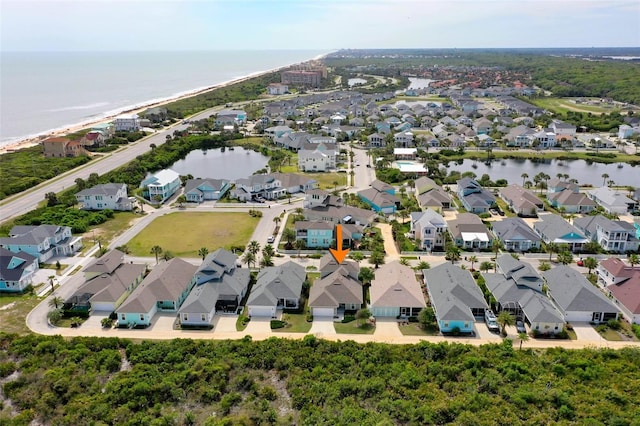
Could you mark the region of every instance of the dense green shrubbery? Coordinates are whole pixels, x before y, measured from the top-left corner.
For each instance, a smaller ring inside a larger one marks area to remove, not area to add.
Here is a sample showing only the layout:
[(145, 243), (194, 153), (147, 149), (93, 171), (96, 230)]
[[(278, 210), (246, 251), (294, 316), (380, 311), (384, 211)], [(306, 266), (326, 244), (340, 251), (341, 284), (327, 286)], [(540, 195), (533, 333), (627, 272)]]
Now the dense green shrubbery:
[(86, 156), (59, 158), (45, 158), (43, 154), (41, 146), (36, 146), (0, 155), (0, 199), (3, 199), (10, 195), (18, 193), (90, 161), (90, 157)]
[(501, 424), (549, 424), (560, 422), (583, 424), (631, 424), (640, 417), (640, 410), (634, 399), (640, 377), (640, 352), (637, 348), (568, 351), (558, 348), (537, 351), (512, 349), (511, 341), (478, 347), (447, 343), (433, 344), (425, 342), (415, 345), (357, 344), (353, 342), (332, 342), (320, 340), (309, 334), (302, 341), (275, 338), (255, 343), (249, 338), (238, 341), (194, 341), (182, 339), (134, 344), (129, 341), (110, 338), (80, 338), (70, 339), (30, 335), (21, 337), (0, 334), (1, 356), (12, 361), (0, 364), (5, 375), (16, 369), (20, 375), (2, 385), (5, 396), (10, 399), (19, 418), (9, 420), (10, 412), (0, 411), (0, 423), (27, 424), (31, 421), (47, 424), (262, 424), (459, 424), (494, 425), (499, 418)]
[(287, 323), (285, 321), (277, 320), (271, 320), (270, 323), (270, 328), (273, 329), (280, 329), (285, 327)]

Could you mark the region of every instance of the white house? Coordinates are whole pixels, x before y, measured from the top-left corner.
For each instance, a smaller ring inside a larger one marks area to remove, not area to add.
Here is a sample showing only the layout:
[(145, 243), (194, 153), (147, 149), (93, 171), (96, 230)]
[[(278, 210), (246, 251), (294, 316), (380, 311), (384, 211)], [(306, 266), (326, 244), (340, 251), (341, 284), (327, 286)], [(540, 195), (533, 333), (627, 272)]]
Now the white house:
[(82, 209), (89, 210), (99, 210), (110, 209), (116, 211), (130, 211), (134, 207), (131, 201), (127, 196), (127, 185), (123, 183), (110, 183), (106, 184), (101, 184), (81, 191), (76, 194), (76, 198)]
[(331, 169), (335, 169), (337, 153), (333, 150), (321, 150), (318, 149), (314, 150), (300, 150), (298, 153), (298, 166), (300, 171), (321, 171), (323, 172)]
[(637, 207), (637, 203), (621, 192), (607, 187), (601, 187), (588, 191), (587, 196), (592, 200), (601, 205), (607, 213), (614, 214), (627, 214), (627, 212), (632, 211)]
[(442, 248), (444, 247), (447, 230), (447, 224), (443, 217), (431, 208), (429, 208), (424, 212), (415, 212), (411, 213), (411, 230), (415, 239), (420, 241), (420, 249), (430, 251), (437, 247)]
[(138, 114), (127, 114), (121, 115), (116, 117), (114, 121), (115, 131), (138, 131), (140, 128), (140, 120)]
[(272, 83), (267, 86), (267, 91), (269, 95), (282, 95), (288, 92), (288, 85), (280, 83)]

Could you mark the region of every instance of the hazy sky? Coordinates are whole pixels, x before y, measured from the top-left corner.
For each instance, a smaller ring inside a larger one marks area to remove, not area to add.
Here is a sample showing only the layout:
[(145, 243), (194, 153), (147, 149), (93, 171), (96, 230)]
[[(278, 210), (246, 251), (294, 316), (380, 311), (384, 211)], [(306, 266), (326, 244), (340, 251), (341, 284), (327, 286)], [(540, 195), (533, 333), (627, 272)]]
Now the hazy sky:
[(1, 50), (6, 51), (27, 50), (32, 51), (105, 50), (184, 50), (255, 49), (308, 49), (329, 50), (343, 48), (552, 47), (577, 47), (640, 46), (640, 0), (609, 1), (605, 0), (570, 1), (506, 0), (209, 0), (194, 1), (114, 0), (0, 0)]

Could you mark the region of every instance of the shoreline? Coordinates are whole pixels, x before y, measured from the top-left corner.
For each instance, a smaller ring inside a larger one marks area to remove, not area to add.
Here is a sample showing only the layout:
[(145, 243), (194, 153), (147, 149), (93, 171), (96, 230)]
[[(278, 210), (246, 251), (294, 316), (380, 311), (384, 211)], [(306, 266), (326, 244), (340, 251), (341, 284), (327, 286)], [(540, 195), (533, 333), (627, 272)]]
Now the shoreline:
[(257, 77), (284, 70), (301, 63), (320, 60), (332, 52), (328, 52), (316, 56), (306, 61), (289, 64), (262, 71), (259, 71), (218, 83), (211, 86), (189, 90), (163, 98), (143, 101), (132, 106), (126, 106), (119, 110), (109, 111), (106, 116), (77, 123), (65, 125), (38, 133), (0, 146), (0, 155), (39, 145), (42, 140), (52, 137), (57, 137), (76, 132), (98, 124), (110, 122), (116, 117), (122, 114), (138, 114), (147, 109), (164, 105), (181, 100), (186, 99), (239, 83), (247, 81)]

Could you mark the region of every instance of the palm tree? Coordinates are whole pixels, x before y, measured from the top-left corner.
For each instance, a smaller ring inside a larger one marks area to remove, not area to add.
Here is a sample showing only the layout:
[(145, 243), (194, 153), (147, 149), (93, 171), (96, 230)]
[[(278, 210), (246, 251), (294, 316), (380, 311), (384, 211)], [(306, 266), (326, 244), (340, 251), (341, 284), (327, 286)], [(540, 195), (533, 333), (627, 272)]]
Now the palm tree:
[(266, 256), (272, 257), (275, 255), (275, 251), (272, 245), (270, 244), (266, 244), (262, 250), (263, 257)]
[(399, 217), (402, 219), (402, 220), (403, 225), (406, 221), (406, 217), (407, 219), (409, 217), (409, 213), (406, 208), (401, 210), (400, 210), (397, 212)]
[(525, 186), (525, 182), (529, 177), (530, 176), (526, 173), (522, 173), (521, 176), (523, 180), (523, 185), (522, 183), (523, 188)]
[(375, 268), (378, 269), (379, 265), (384, 264), (385, 260), (384, 259), (385, 256), (383, 252), (379, 250), (374, 250), (371, 254), (371, 255), (369, 259), (369, 263), (375, 265)]
[(56, 279), (54, 275), (50, 275), (49, 277), (48, 275), (49, 285), (50, 283), (52, 290), (52, 294), (55, 290), (54, 285), (54, 283)]
[(274, 223), (275, 221), (276, 227), (277, 229), (279, 226), (279, 222), (280, 224), (281, 218), (278, 216), (277, 216), (273, 218)]
[(286, 248), (290, 250), (293, 246), (293, 242), (296, 241), (296, 233), (294, 229), (290, 228), (285, 228), (282, 233), (282, 237), (286, 242)]
[(409, 261), (406, 257), (402, 257), (399, 262), (401, 265), (405, 266), (409, 266)]
[(257, 241), (253, 240), (251, 241), (250, 241), (248, 245), (247, 250), (255, 256), (257, 255), (257, 254), (260, 250), (260, 245)]
[(477, 256), (473, 255), (468, 258), (468, 259), (471, 264), (471, 269), (473, 272), (474, 268), (474, 265), (478, 260)]
[(209, 252), (207, 248), (205, 247), (203, 247), (198, 250), (198, 255), (202, 258), (203, 262)]
[(63, 298), (58, 296), (54, 296), (48, 303), (49, 307), (55, 308), (56, 310), (64, 304), (64, 300)]
[(547, 250), (549, 253), (549, 262), (551, 262), (551, 260), (552, 254), (558, 252), (559, 249), (557, 244), (552, 242), (547, 244)]
[(255, 265), (256, 258), (254, 254), (249, 251), (248, 251), (244, 254), (243, 258), (243, 262), (246, 263), (249, 268), (251, 268), (251, 265)]
[(632, 267), (632, 268), (636, 265), (640, 264), (640, 256), (639, 256), (636, 254), (631, 254), (628, 259), (629, 262)]
[(523, 342), (530, 340), (528, 334), (524, 332), (521, 332), (517, 334), (520, 341), (520, 344), (519, 351), (520, 349), (521, 351)]
[(159, 256), (163, 251), (163, 250), (160, 246), (156, 245), (151, 248), (150, 253), (155, 255), (156, 260), (156, 264), (157, 264), (159, 260)]
[(375, 276), (373, 269), (366, 267), (362, 267), (364, 268), (361, 268), (359, 273), (358, 278), (363, 284), (364, 285), (370, 285)]
[(459, 248), (453, 245), (450, 245), (446, 250), (445, 254), (445, 258), (446, 260), (450, 260), (452, 264), (456, 263), (454, 262), (460, 259), (460, 252)]
[(486, 273), (487, 272), (493, 267), (492, 263), (488, 261), (483, 261), (480, 265), (480, 267), (479, 267), (481, 271)]
[(185, 203), (186, 205), (187, 200), (186, 196), (183, 194), (181, 194), (181, 195), (177, 197), (176, 202), (178, 203), (179, 207), (183, 207)]
[(502, 336), (506, 336), (507, 334), (506, 330), (506, 326), (511, 326), (515, 325), (515, 318), (510, 312), (506, 311), (501, 311), (497, 318), (498, 323), (501, 327), (501, 332)]
[(539, 270), (544, 272), (544, 271), (551, 269), (551, 267), (549, 263), (545, 261), (541, 261), (538, 267)]
[(501, 240), (495, 239), (492, 243), (492, 249), (493, 247), (495, 257), (494, 258), (494, 272), (498, 273), (497, 272), (497, 260), (498, 254), (503, 247)]
[(607, 180), (610, 176), (606, 173), (605, 173), (600, 176), (603, 178), (603, 182), (602, 186), (605, 186)]
[(420, 261), (417, 266), (413, 268), (416, 271), (420, 271), (428, 269), (430, 269), (430, 265), (428, 262), (424, 261)]
[(274, 266), (273, 260), (271, 255), (263, 253), (262, 259), (260, 261), (260, 267), (262, 268)]
[(298, 251), (298, 258), (300, 258), (301, 254), (301, 250), (305, 249), (306, 247), (306, 241), (303, 239), (297, 239), (294, 244), (295, 247)]
[(557, 256), (557, 261), (562, 264), (565, 265), (572, 263), (573, 259), (573, 257), (570, 251), (561, 251)]
[(591, 271), (597, 267), (597, 261), (595, 258), (591, 257), (587, 257), (583, 262), (584, 266), (588, 268), (588, 273), (591, 274)]
[(355, 252), (350, 252), (349, 256), (351, 256), (349, 257), (358, 263), (358, 264), (364, 259), (364, 255), (360, 252), (354, 251)]
[(152, 200), (156, 202), (156, 206), (159, 207), (162, 201), (162, 196), (158, 194), (157, 194), (152, 197)]

